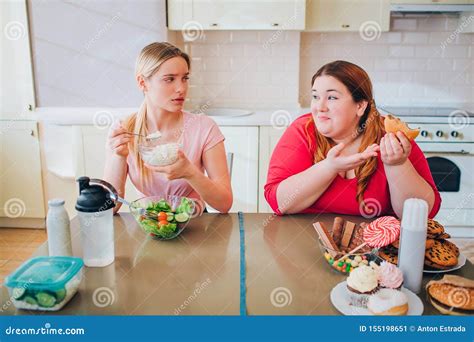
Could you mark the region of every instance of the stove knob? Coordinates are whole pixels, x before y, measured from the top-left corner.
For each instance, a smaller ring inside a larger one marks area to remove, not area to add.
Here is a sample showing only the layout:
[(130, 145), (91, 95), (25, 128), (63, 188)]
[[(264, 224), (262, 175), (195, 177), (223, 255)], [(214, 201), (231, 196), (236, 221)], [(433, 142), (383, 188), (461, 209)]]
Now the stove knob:
[(459, 132), (457, 131), (451, 131), (451, 135), (453, 138), (457, 138), (459, 136)]
[(444, 134), (442, 130), (441, 132), (440, 130), (436, 132), (436, 136), (439, 137), (443, 137)]
[(421, 136), (423, 137), (427, 137), (428, 135), (428, 131), (424, 130), (421, 131)]

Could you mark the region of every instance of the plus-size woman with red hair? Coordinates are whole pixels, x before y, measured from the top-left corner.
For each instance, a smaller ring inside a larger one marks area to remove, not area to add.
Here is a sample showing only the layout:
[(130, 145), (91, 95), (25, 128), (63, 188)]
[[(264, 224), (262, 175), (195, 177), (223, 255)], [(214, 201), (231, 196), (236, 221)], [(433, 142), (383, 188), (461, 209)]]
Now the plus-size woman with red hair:
[(406, 199), (416, 197), (427, 201), (429, 208), (429, 216), (433, 217), (439, 210), (441, 199), (432, 177), (425, 157), (416, 143), (409, 140), (402, 132), (386, 133), (384, 129), (383, 118), (376, 109), (371, 82), (366, 72), (357, 65), (344, 61), (335, 61), (320, 68), (312, 79), (312, 92), (311, 113), (301, 116), (290, 125), (275, 148), (270, 163), (265, 191), (265, 198), (277, 215), (296, 213), (332, 213), (367, 216), (394, 214), (401, 218), (403, 205)]

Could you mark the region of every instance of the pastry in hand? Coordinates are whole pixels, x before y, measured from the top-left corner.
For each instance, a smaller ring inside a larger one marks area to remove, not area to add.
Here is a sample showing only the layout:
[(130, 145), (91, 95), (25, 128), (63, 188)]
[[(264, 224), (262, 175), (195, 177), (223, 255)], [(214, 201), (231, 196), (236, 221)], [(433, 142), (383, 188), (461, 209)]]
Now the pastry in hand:
[(419, 129), (410, 129), (405, 122), (394, 116), (389, 114), (385, 118), (384, 123), (385, 131), (388, 133), (397, 133), (395, 132), (400, 131), (402, 132), (407, 136), (409, 140), (414, 140), (418, 135), (420, 131)]

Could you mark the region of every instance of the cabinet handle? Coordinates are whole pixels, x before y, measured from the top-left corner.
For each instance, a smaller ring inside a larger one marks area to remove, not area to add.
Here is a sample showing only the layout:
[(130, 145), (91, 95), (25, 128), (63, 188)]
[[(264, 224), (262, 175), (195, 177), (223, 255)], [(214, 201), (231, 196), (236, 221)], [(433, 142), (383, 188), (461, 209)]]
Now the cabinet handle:
[(30, 130), (30, 136), (33, 136), (34, 138), (35, 134), (34, 130)]
[(217, 23), (213, 23), (209, 26), (216, 27), (219, 25)]
[(348, 28), (351, 26), (347, 24), (342, 24), (342, 26), (341, 24), (342, 28)]
[(272, 23), (272, 26), (277, 27), (275, 26), (279, 26), (279, 23)]
[(30, 103), (28, 106), (28, 110), (31, 111), (33, 110), (33, 107)]

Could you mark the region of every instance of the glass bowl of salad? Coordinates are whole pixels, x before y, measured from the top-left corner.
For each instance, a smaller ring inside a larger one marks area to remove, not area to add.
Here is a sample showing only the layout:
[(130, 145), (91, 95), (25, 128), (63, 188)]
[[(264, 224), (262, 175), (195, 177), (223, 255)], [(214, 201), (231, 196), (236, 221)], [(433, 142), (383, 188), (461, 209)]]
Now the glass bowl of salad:
[(178, 196), (149, 196), (134, 201), (130, 203), (130, 210), (135, 219), (144, 232), (148, 234), (155, 239), (162, 240), (168, 240), (176, 238), (186, 227), (190, 220), (196, 213), (197, 209), (194, 200), (190, 198)]

